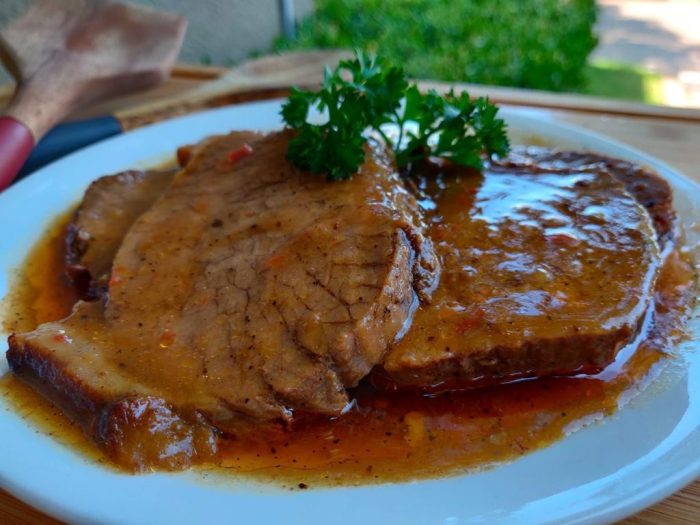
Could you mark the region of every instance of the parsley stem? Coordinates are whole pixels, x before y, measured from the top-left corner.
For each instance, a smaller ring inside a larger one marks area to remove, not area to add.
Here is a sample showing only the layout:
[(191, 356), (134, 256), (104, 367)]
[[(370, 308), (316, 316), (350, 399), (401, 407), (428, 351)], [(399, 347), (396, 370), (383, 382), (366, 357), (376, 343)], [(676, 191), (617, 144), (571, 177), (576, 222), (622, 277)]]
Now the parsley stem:
[(398, 138), (396, 144), (394, 148), (396, 154), (402, 147), (404, 132), (405, 120), (405, 116), (401, 115), (395, 110), (393, 114), (399, 127), (399, 131)]
[(378, 127), (374, 128), (373, 128), (383, 139), (386, 143), (387, 147), (392, 148), (392, 151), (396, 152), (392, 145), (392, 142), (388, 136)]

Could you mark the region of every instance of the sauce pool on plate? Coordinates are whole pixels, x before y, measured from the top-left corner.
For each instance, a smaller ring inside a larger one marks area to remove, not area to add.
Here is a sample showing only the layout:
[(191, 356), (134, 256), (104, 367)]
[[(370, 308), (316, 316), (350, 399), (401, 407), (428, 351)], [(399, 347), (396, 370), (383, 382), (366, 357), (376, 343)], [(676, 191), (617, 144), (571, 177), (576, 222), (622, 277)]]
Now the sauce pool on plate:
[[(321, 485), (351, 485), (443, 476), (488, 467), (551, 444), (585, 424), (611, 414), (656, 376), (671, 357), (673, 344), (683, 335), (682, 326), (694, 288), (692, 268), (675, 247), (665, 259), (656, 283), (653, 311), (636, 341), (621, 350), (615, 362), (598, 374), (516, 381), (503, 385), (427, 395), (412, 391), (385, 391), (365, 380), (352, 392), (354, 401), (346, 414), (336, 418), (300, 415), (288, 428), (267, 425), (248, 437), (221, 437), (219, 451), (213, 463), (200, 467), (233, 473), (298, 489)], [(16, 275), (4, 307), (4, 328), (6, 332), (30, 330), (41, 323), (66, 317), (77, 298), (63, 273), (64, 231), (71, 214), (64, 214), (53, 223), (32, 250), (22, 268)], [(23, 415), (66, 445), (79, 447), (95, 460), (108, 463), (99, 451), (57, 409), (9, 374), (1, 379), (1, 393)], [(441, 199), (463, 199), (468, 192), (451, 191)], [(467, 175), (452, 182), (471, 189), (473, 182)], [(438, 203), (445, 210), (460, 203), (447, 201)]]

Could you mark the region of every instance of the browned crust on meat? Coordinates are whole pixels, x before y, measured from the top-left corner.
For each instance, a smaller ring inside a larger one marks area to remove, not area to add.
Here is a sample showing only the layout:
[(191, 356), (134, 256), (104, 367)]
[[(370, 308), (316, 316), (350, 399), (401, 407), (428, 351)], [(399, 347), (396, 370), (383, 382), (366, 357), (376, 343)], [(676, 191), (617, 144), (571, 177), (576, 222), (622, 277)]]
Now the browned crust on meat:
[(155, 466), (165, 470), (180, 470), (212, 457), (217, 447), (215, 431), (196, 414), (185, 417), (181, 416), (164, 400), (154, 396), (138, 395), (116, 399), (79, 379), (71, 369), (53, 357), (49, 349), (11, 335), (6, 356), (11, 369), (17, 376), (59, 408), (87, 434), (108, 457), (126, 469), (137, 472), (146, 470)]
[(417, 388), (427, 392), (435, 392), (495, 385), (526, 378), (581, 374), (594, 374), (600, 372), (614, 360), (620, 349), (630, 342), (643, 324), (642, 318), (634, 331), (625, 326), (614, 332), (598, 335), (592, 334), (527, 342), (519, 347), (495, 347), (480, 355), (464, 355), (438, 361), (429, 366), (412, 367), (405, 364), (401, 369), (392, 370), (391, 377), (381, 368), (377, 369), (372, 379), (375, 384), (389, 390)]
[(52, 353), (47, 349), (22, 339), (13, 333), (8, 340), (9, 348), (6, 354), (7, 361), (11, 369), (16, 375), (29, 384), (58, 406), (73, 420), (78, 423), (87, 431), (92, 428), (92, 421), (94, 417), (107, 402), (98, 392), (76, 378), (63, 364), (53, 358)]

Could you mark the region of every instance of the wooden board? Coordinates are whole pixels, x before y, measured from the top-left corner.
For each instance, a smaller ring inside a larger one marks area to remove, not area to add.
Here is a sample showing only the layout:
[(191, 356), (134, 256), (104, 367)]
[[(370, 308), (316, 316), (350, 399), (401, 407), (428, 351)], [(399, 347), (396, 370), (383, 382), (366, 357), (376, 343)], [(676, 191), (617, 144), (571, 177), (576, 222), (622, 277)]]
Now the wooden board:
[[(468, 88), (473, 94), (486, 95), (504, 105), (527, 107), (533, 116), (574, 125), (606, 135), (647, 152), (700, 182), (700, 111), (657, 107), (570, 95), (561, 95), (517, 89), (466, 85), (455, 85), (457, 89)], [(84, 117), (118, 111), (151, 102), (156, 103), (167, 97), (182, 94), (206, 81), (217, 78), (226, 71), (220, 68), (182, 66), (175, 69), (173, 76), (168, 82), (145, 93), (122, 98), (74, 116)], [(700, 479), (669, 498), (638, 514), (623, 521), (623, 525), (696, 525), (700, 523)], [(0, 523), (9, 525), (32, 524), (54, 524), (59, 522), (30, 507), (6, 492), (0, 490)], [(0, 87), (0, 107), (11, 94), (12, 87)], [(447, 84), (427, 82), (423, 86), (444, 89)], [(251, 93), (245, 96), (258, 97), (260, 94)]]

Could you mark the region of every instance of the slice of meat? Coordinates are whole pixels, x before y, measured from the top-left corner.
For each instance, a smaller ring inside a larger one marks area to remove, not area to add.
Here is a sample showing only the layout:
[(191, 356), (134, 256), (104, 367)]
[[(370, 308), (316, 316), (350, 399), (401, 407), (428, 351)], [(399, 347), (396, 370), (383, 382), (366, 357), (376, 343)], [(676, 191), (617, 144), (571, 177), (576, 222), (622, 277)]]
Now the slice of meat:
[[(430, 308), (418, 310), (409, 333), (387, 355), (376, 381), (390, 380), (387, 387), (407, 386), (434, 390), (477, 386), (520, 378), (599, 371), (613, 360), (619, 350), (636, 336), (647, 312), (660, 260), (655, 231), (646, 209), (625, 189), (627, 164), (622, 172), (616, 171), (622, 164), (584, 161), (574, 154), (555, 156), (541, 151), (534, 156), (517, 155), (486, 171), (483, 175), (455, 174), (422, 183), (436, 206), (430, 231), (443, 264), (441, 281)], [(637, 179), (633, 184), (664, 188), (653, 175)], [(659, 221), (659, 237), (665, 240), (669, 221)], [(639, 187), (638, 195), (647, 191)]]
[(168, 171), (128, 171), (99, 178), (90, 185), (67, 230), (66, 239), (66, 271), (83, 299), (94, 299), (102, 295), (106, 290), (113, 259), (125, 235), (135, 220), (150, 207), (172, 182), (175, 170)]
[[(372, 142), (360, 173), (348, 181), (329, 183), (322, 178), (297, 171), (284, 159), (289, 135), (279, 133), (249, 141), (254, 153), (232, 164), (228, 153), (241, 145), (241, 135), (236, 134), (211, 140), (196, 150), (183, 171), (160, 198), (131, 225), (114, 259), (107, 301), (79, 303), (69, 318), (11, 338), (8, 359), (14, 371), (41, 384), (50, 399), (61, 395), (91, 435), (100, 443), (134, 443), (136, 407), (157, 406), (190, 424), (201, 416), (215, 428), (239, 433), (249, 421), (276, 421), (289, 419), (296, 410), (338, 415), (347, 405), (346, 387), (355, 386), (383, 357), (390, 343), (406, 329), (421, 300), (426, 301), (437, 283), (438, 265), (430, 240), (425, 238), (417, 202), (404, 188), (387, 152)], [(133, 455), (118, 447), (113, 455)]]
[(652, 172), (635, 163), (587, 152), (585, 153), (552, 149), (543, 147), (520, 146), (513, 148), (509, 156), (497, 164), (506, 167), (570, 171), (576, 169), (591, 171), (604, 170), (609, 172), (617, 179), (622, 182), (627, 190), (650, 214), (660, 247), (663, 252), (672, 245), (674, 240), (678, 235), (678, 224), (677, 215), (673, 206), (673, 194), (668, 182)]

